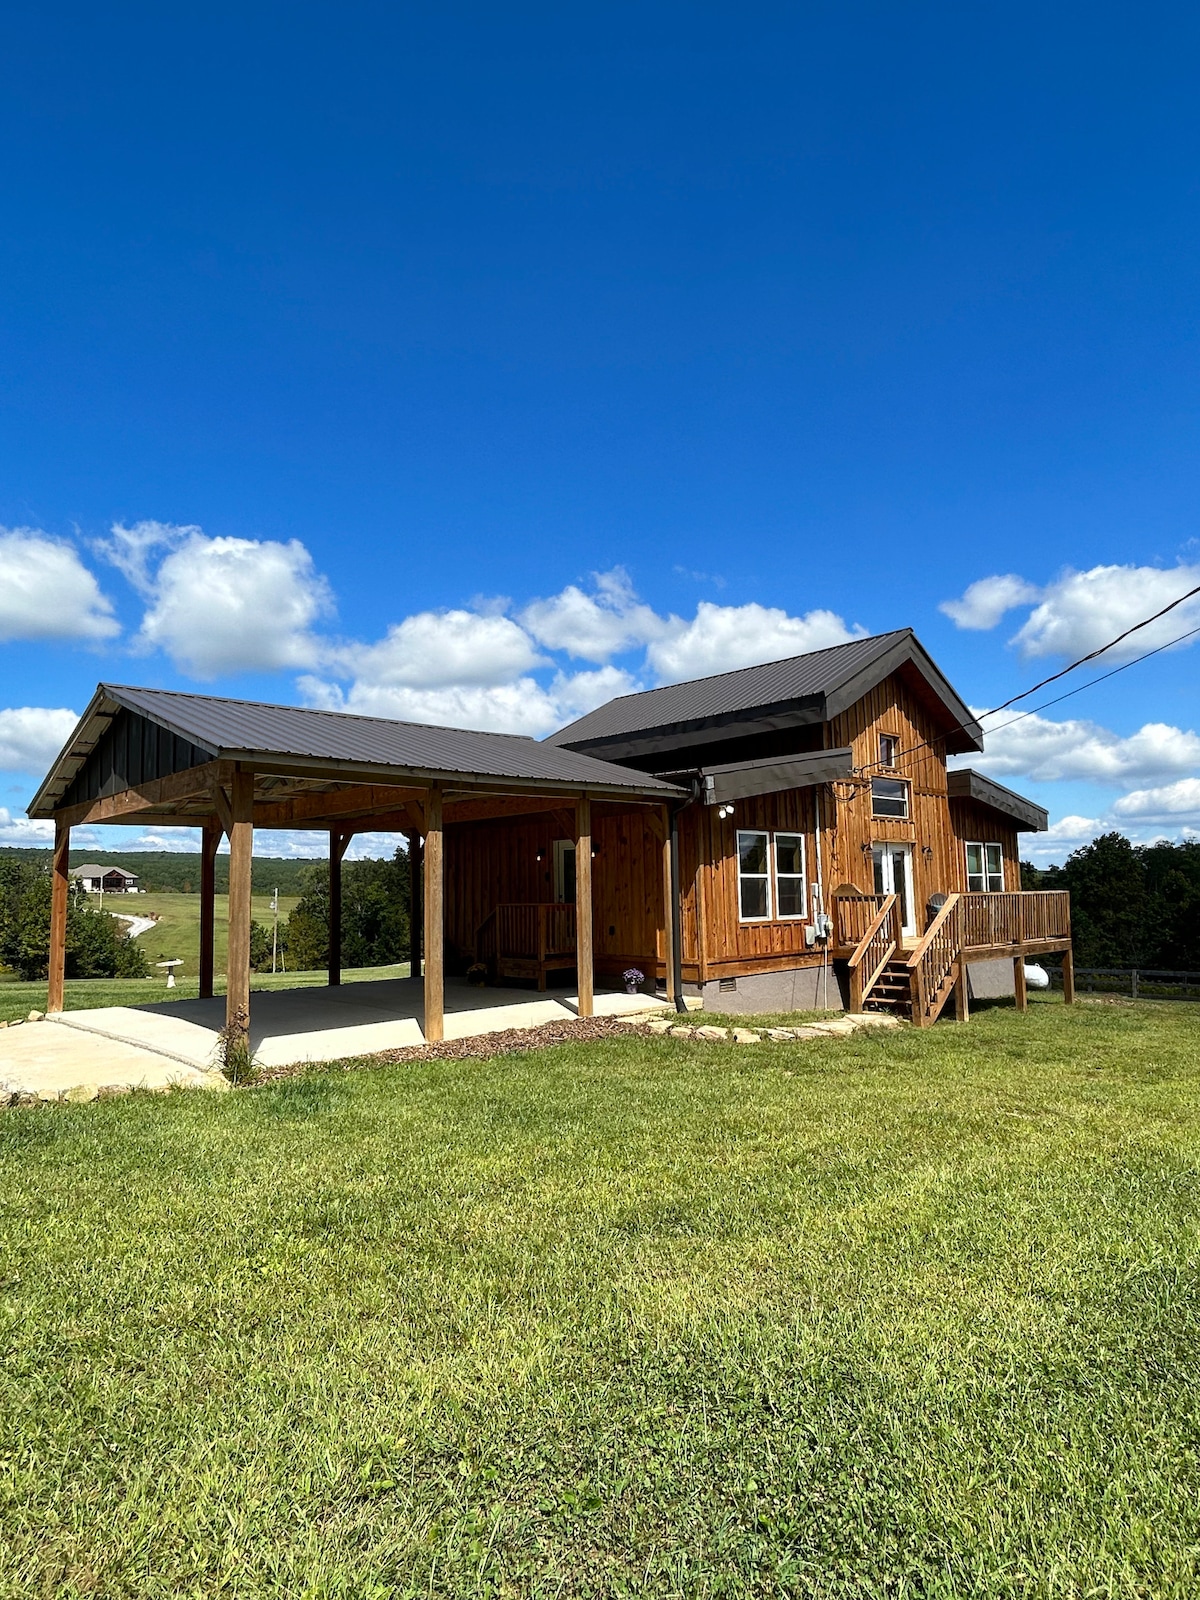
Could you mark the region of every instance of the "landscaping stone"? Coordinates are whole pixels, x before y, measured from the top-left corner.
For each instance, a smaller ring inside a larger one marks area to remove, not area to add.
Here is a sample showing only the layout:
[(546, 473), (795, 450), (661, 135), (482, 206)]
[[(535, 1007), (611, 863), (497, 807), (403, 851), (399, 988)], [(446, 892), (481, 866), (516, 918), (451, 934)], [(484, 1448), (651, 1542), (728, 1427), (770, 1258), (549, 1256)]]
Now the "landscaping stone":
[(793, 1029), (781, 1027), (775, 1027), (765, 1030), (765, 1036), (770, 1040), (776, 1042), (789, 1042), (795, 1039), (797, 1033)]
[(647, 1024), (648, 1029), (652, 1034), (659, 1035), (664, 1035), (671, 1031), (672, 1024), (662, 1019), (655, 1019)]
[(97, 1092), (97, 1098), (101, 1100), (111, 1099), (128, 1096), (132, 1093), (131, 1086), (124, 1084), (115, 1084), (100, 1087)]
[(741, 1044), (748, 1044), (761, 1042), (761, 1035), (756, 1031), (745, 1028), (734, 1028), (733, 1033), (734, 1042)]
[(695, 1030), (689, 1026), (673, 1026), (669, 1030), (671, 1036), (685, 1039), (689, 1039), (694, 1036)]
[(830, 1036), (848, 1036), (856, 1031), (855, 1025), (843, 1018), (819, 1022), (811, 1025), (814, 1032), (819, 1035)]
[(27, 1020), (30, 1022), (36, 1022), (44, 1019), (44, 1013), (37, 1010), (32, 1010), (28, 1013)]
[(99, 1090), (95, 1085), (81, 1084), (72, 1087), (62, 1092), (58, 1097), (60, 1103), (73, 1104), (89, 1103), (99, 1097)]
[(695, 1033), (697, 1038), (715, 1042), (728, 1040), (728, 1030), (723, 1027), (712, 1025), (703, 1025), (696, 1028)]

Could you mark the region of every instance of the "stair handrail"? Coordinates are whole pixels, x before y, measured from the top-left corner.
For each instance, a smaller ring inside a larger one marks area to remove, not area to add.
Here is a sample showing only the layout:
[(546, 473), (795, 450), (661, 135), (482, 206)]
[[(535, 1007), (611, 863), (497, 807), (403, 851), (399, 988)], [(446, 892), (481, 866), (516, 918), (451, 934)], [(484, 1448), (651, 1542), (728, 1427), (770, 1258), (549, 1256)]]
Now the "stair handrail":
[[(496, 921), (498, 908), (494, 907), (477, 927), (474, 942), (474, 957), (475, 961), (486, 960), (498, 953), (498, 947)], [(491, 950), (484, 950), (484, 931), (492, 924)]]
[(935, 1020), (938, 995), (947, 977), (961, 956), (961, 942), (959, 926), (959, 893), (949, 895), (926, 931), (907, 959), (912, 997), (913, 1022), (920, 1026), (925, 1022)]
[[(897, 904), (897, 895), (884, 895), (881, 905), (849, 958), (850, 1008), (853, 1013), (861, 1011), (863, 1002), (872, 989), (896, 950), (894, 910)], [(864, 981), (863, 967), (869, 958), (869, 978)], [(890, 937), (886, 930), (891, 923)]]

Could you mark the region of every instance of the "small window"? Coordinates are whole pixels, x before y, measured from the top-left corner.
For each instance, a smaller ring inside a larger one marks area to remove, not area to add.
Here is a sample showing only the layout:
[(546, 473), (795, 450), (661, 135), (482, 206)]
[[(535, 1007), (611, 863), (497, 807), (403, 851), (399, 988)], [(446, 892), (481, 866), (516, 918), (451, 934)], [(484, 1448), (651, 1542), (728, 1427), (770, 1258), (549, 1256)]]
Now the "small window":
[(1003, 851), (1000, 843), (966, 843), (967, 885), (969, 893), (999, 893), (1004, 891)]
[(779, 918), (799, 918), (805, 916), (806, 898), (804, 868), (804, 840), (800, 834), (776, 833), (775, 838), (776, 896), (777, 914)]
[(765, 832), (739, 830), (737, 836), (739, 888), (739, 911), (742, 920), (768, 920), (770, 915), (769, 864), (769, 835)]
[(876, 817), (907, 819), (909, 815), (908, 785), (903, 781), (884, 778), (873, 778), (871, 782), (872, 815)]
[(899, 747), (899, 739), (892, 735), (882, 734), (879, 738), (879, 764), (889, 768), (895, 766)]

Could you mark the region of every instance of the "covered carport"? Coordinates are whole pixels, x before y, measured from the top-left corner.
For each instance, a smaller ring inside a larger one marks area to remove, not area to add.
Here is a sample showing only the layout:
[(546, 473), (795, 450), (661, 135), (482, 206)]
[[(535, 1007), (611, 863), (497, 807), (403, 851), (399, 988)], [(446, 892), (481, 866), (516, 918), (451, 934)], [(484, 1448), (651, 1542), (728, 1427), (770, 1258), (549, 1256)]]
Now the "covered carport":
[(226, 1026), (231, 1038), (249, 1037), (252, 856), (255, 829), (326, 831), (330, 866), (330, 986), (340, 985), (340, 864), (355, 833), (388, 831), (406, 834), (412, 863), (412, 973), (417, 974), (424, 951), (422, 1010), (424, 1038), (441, 1041), (445, 1032), (444, 918), (444, 838), (447, 825), (571, 807), (576, 857), (578, 1015), (593, 1015), (592, 892), (592, 802), (656, 809), (664, 853), (660, 874), (669, 999), (678, 994), (678, 917), (671, 914), (669, 812), (690, 797), (673, 783), (525, 737), (446, 728), (356, 715), (135, 687), (102, 685), (28, 808), (30, 816), (55, 822), (48, 1011), (62, 1012), (71, 830), (82, 825), (185, 826), (202, 830), (200, 998), (212, 999), (214, 986), (215, 858), (223, 836), (230, 844)]

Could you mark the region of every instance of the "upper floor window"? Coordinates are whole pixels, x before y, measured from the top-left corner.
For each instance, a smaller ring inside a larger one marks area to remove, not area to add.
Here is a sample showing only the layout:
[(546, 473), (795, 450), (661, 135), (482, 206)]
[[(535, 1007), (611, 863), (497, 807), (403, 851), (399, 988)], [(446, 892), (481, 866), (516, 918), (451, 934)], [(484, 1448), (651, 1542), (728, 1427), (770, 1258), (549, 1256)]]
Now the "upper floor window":
[(737, 838), (739, 917), (743, 921), (760, 921), (804, 918), (806, 912), (805, 848), (803, 836), (796, 833), (738, 830)]
[(871, 786), (872, 815), (876, 817), (905, 819), (909, 818), (909, 793), (908, 784), (900, 780), (885, 778), (872, 778)]
[(968, 892), (1004, 892), (1003, 850), (999, 843), (970, 843), (965, 844)]
[(895, 766), (900, 744), (899, 737), (882, 733), (879, 737), (879, 764), (889, 768)]

